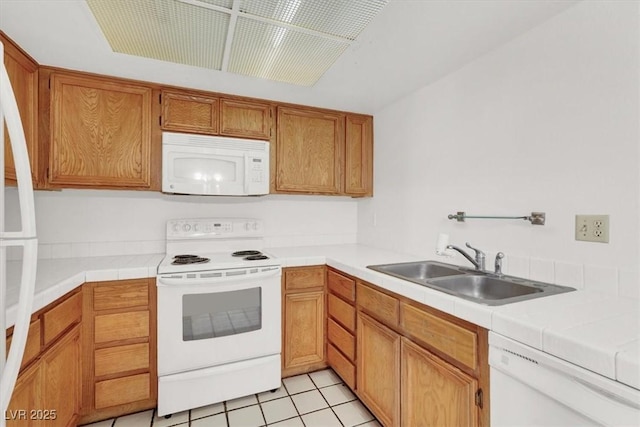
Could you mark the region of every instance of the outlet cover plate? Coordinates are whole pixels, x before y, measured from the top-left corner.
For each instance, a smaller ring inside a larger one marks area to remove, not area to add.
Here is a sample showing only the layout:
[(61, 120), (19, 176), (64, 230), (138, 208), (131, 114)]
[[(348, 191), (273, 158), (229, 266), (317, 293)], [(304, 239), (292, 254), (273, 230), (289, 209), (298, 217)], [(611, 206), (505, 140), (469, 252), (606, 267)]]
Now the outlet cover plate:
[(575, 222), (575, 239), (581, 241), (586, 241), (604, 243), (609, 243), (609, 215), (576, 215)]

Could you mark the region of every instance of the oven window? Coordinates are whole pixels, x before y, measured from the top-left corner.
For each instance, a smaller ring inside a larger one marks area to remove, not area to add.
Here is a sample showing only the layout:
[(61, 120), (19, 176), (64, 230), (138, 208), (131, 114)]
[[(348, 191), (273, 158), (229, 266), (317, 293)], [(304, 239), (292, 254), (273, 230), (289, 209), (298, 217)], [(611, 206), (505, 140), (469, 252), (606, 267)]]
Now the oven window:
[(234, 291), (183, 295), (182, 302), (183, 324), (183, 341), (199, 340), (239, 334), (261, 329), (261, 287)]

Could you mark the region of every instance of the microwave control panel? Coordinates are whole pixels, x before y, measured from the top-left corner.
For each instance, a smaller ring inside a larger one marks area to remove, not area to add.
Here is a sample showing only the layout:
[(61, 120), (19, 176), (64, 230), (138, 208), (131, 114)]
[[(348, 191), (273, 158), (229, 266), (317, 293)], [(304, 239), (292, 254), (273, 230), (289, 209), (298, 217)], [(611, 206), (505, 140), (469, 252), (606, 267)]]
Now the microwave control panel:
[(264, 163), (265, 163), (263, 158), (254, 157), (250, 159), (250, 171), (249, 171), (251, 182), (263, 182), (265, 179), (264, 167)]

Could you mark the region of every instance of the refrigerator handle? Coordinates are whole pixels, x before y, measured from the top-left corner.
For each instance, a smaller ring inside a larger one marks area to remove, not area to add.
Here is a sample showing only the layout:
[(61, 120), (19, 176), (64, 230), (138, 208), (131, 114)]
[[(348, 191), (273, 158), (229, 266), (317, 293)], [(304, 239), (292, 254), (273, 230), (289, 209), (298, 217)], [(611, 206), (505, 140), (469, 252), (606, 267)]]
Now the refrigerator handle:
[(35, 283), (37, 256), (37, 239), (29, 239), (20, 241), (5, 241), (3, 245), (10, 246), (23, 246), (22, 278), (19, 296), (19, 302), (17, 310), (11, 345), (10, 350), (4, 368), (1, 373), (0, 382), (0, 410), (2, 415), (0, 418), (0, 426), (3, 426), (5, 422), (4, 417), (10, 401), (22, 360), (30, 323), (31, 314), (34, 297)]
[[(22, 271), (18, 305), (11, 347), (5, 364), (5, 345), (0, 346), (0, 416), (0, 427), (6, 427), (6, 411), (10, 401), (20, 367), (28, 332), (34, 296), (35, 280), (37, 265), (37, 245), (33, 191), (28, 153), (26, 146), (26, 140), (16, 101), (4, 62), (4, 46), (0, 41), (0, 133), (0, 150), (4, 156), (4, 134), (2, 130), (3, 118), (7, 128), (13, 153), (18, 189), (22, 230), (17, 232), (4, 232), (4, 165), (0, 171), (0, 207), (3, 211), (0, 215), (0, 260), (2, 264), (0, 274), (0, 330), (3, 334), (2, 340), (3, 344), (6, 327), (6, 246), (23, 246)], [(3, 160), (0, 164), (5, 165)]]
[[(35, 238), (36, 234), (34, 198), (33, 193), (33, 186), (31, 178), (31, 172), (24, 131), (15, 97), (13, 93), (5, 66), (3, 63), (0, 69), (0, 108), (3, 112), (12, 148), (18, 187), (22, 231), (14, 232), (4, 232), (4, 229), (0, 229), (0, 239), (18, 239)], [(5, 185), (2, 181), (0, 185)]]

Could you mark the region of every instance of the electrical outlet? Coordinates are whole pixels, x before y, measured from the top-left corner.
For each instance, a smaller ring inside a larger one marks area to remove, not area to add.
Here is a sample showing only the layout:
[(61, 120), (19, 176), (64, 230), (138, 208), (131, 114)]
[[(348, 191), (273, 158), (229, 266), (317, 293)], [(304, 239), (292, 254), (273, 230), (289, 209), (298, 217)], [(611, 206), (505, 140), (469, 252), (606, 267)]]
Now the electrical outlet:
[(575, 224), (575, 240), (605, 243), (609, 243), (609, 215), (576, 215)]

